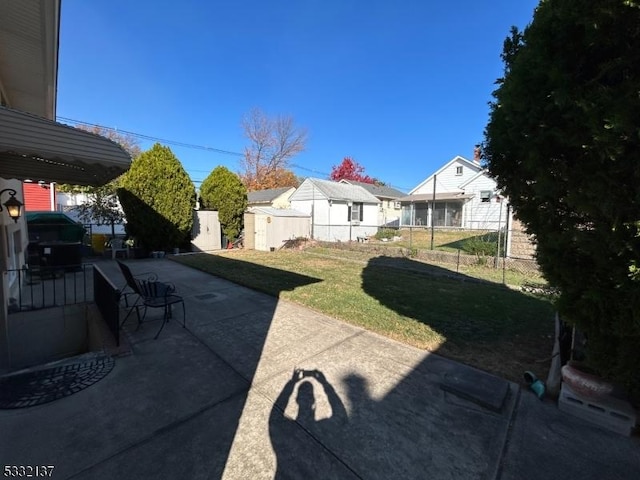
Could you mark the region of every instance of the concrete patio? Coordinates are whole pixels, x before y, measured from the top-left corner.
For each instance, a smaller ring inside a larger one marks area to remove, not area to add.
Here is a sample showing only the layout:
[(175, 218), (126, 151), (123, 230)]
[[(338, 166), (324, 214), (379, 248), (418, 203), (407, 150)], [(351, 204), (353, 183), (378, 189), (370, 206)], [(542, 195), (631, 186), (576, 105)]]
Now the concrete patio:
[[(156, 341), (152, 339), (160, 325), (155, 311), (138, 332), (132, 315), (122, 335), (132, 354), (117, 357), (112, 371), (104, 379), (75, 394), (37, 407), (0, 411), (0, 465), (53, 465), (53, 478), (111, 479), (115, 478), (256, 479), (286, 478), (437, 479), (636, 479), (640, 470), (640, 437), (623, 437), (560, 412), (552, 401), (539, 401), (532, 392), (491, 375), (379, 336), (305, 308), (251, 290), (164, 259), (128, 261), (134, 272), (156, 272), (161, 280), (173, 282), (185, 300), (187, 328), (183, 330), (180, 308)], [(124, 283), (115, 262), (106, 259), (99, 264), (117, 286)], [(317, 279), (292, 274), (300, 286)], [(304, 370), (304, 378), (294, 377), (296, 369)]]

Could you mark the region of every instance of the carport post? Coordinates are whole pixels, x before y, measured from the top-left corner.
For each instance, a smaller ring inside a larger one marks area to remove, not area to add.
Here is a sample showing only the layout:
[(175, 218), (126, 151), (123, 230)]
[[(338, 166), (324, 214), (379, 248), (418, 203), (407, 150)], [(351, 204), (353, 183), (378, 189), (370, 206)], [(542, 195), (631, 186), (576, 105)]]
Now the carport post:
[[(436, 181), (437, 175), (434, 174), (433, 183), (433, 196), (432, 205), (431, 226), (431, 241), (430, 250), (434, 250), (434, 214), (435, 210), (436, 192)], [(446, 209), (446, 204), (445, 207)]]
[[(0, 373), (9, 371), (10, 365), (9, 332), (7, 303), (7, 259), (8, 253), (5, 234), (3, 230), (0, 234), (0, 265), (2, 280), (1, 278), (0, 293)], [(6, 227), (4, 223), (0, 218), (0, 228), (5, 231)]]

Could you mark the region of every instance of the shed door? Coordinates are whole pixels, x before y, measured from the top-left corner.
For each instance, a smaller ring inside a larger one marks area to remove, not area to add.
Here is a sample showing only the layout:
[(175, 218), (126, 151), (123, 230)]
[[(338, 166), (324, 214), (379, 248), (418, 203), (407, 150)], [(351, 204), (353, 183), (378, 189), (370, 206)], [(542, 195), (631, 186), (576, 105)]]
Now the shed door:
[(220, 233), (220, 224), (218, 220), (218, 211), (211, 211), (199, 210), (194, 212), (194, 225), (192, 233), (192, 246), (198, 251), (204, 251), (217, 250), (221, 248)]
[(256, 247), (255, 237), (256, 233), (255, 228), (255, 219), (256, 215), (252, 213), (245, 213), (244, 218), (244, 248), (249, 249), (255, 249)]
[(268, 251), (267, 237), (268, 219), (271, 217), (264, 215), (255, 215), (255, 249), (257, 250)]

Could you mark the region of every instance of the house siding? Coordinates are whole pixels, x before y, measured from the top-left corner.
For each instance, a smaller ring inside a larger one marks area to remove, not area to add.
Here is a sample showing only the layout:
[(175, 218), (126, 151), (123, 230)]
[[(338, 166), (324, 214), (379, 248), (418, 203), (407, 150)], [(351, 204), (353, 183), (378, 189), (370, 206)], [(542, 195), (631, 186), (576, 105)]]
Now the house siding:
[[(401, 225), (430, 226), (433, 218), (436, 226), (447, 226), (458, 228), (489, 230), (496, 230), (505, 226), (507, 219), (507, 201), (497, 196), (497, 184), (479, 164), (465, 160), (461, 157), (456, 157), (435, 173), (436, 179), (436, 195), (441, 195), (440, 199), (436, 198), (435, 211), (432, 210), (432, 202), (428, 197), (433, 194), (433, 174), (411, 192), (410, 197), (419, 194), (423, 196), (411, 206), (407, 205), (414, 202), (404, 197), (404, 207), (401, 218)], [(488, 202), (483, 202), (481, 193), (484, 191), (491, 192)], [(462, 175), (456, 175), (456, 167), (462, 167)], [(454, 198), (458, 194), (465, 194), (461, 199)], [(451, 199), (446, 198), (449, 194), (453, 195)]]
[(394, 188), (383, 185), (378, 185), (343, 179), (339, 181), (341, 183), (360, 186), (376, 197), (379, 202), (379, 206), (377, 223), (380, 227), (389, 224), (395, 224), (391, 226), (399, 226), (399, 221), (402, 211), (401, 207), (396, 209), (396, 200), (407, 195), (406, 194)]
[(289, 199), (290, 201), (294, 199), (297, 201), (310, 201), (316, 199), (326, 199), (326, 197), (319, 189), (314, 186), (312, 182), (303, 182), (297, 190), (293, 193)]
[[(482, 174), (464, 187), (465, 194), (475, 195), (465, 205), (463, 215), (463, 227), (471, 229), (488, 229), (495, 230), (504, 226), (506, 222), (506, 201), (500, 197), (496, 195), (497, 185), (494, 179)], [(492, 191), (489, 202), (482, 202), (481, 191)]]
[(289, 196), (291, 195), (292, 191), (281, 195), (275, 199), (272, 203), (273, 208), (283, 209), (287, 209), (291, 207), (289, 200)]
[[(315, 215), (313, 218), (312, 232), (313, 238), (317, 240), (334, 242), (355, 241), (360, 237), (366, 237), (374, 235), (378, 229), (377, 221), (378, 207), (376, 204), (363, 204), (363, 210), (362, 221), (349, 222), (348, 217), (349, 207), (347, 203), (334, 201), (330, 207), (328, 201), (320, 202), (316, 201)], [(297, 210), (302, 210), (296, 202), (292, 201), (292, 206)]]
[[(349, 241), (375, 234), (378, 228), (379, 200), (360, 186), (346, 185), (315, 179), (306, 179), (289, 199), (292, 208), (311, 215), (311, 233), (313, 238), (322, 241)], [(362, 203), (362, 221), (350, 222), (348, 217), (349, 203)], [(313, 182), (318, 181), (325, 191), (321, 191)], [(326, 194), (332, 194), (334, 198), (329, 199)]]
[[(24, 199), (24, 211), (52, 211), (56, 209), (56, 199), (55, 184), (23, 183)], [(51, 188), (53, 188), (53, 204), (51, 198), (52, 194)]]
[(271, 207), (281, 209), (290, 209), (289, 196), (296, 190), (293, 186), (288, 188), (270, 189), (261, 191), (249, 192), (248, 197), (248, 207)]
[[(478, 165), (457, 158), (449, 165), (436, 175), (436, 193), (462, 192), (460, 185), (472, 179), (482, 168)], [(413, 194), (433, 194), (433, 174), (425, 183), (420, 185), (410, 193)], [(462, 175), (456, 175), (456, 167), (462, 167)]]
[[(331, 231), (330, 227), (332, 213), (335, 219), (334, 206), (330, 207), (327, 199), (319, 196), (318, 192), (316, 191), (317, 198), (315, 200), (311, 199), (307, 200), (293, 200), (290, 202), (293, 209), (309, 215), (311, 219), (311, 237), (315, 239), (326, 241), (331, 241)], [(345, 209), (344, 218), (347, 215)], [(310, 190), (308, 197), (311, 197)], [(305, 199), (308, 196), (304, 194)]]
[(61, 211), (68, 210), (63, 207), (69, 207), (81, 205), (87, 203), (88, 199), (87, 195), (83, 193), (71, 193), (61, 192), (57, 194), (56, 201), (56, 210)]
[(381, 199), (381, 203), (379, 211), (378, 220), (378, 224), (382, 226), (390, 223), (395, 221), (399, 221), (401, 214), (401, 208), (395, 208), (396, 201), (392, 199)]
[(377, 232), (378, 226), (377, 222), (378, 204), (363, 204), (363, 221), (352, 223), (348, 221), (348, 206), (347, 202), (332, 201), (330, 206), (327, 199), (316, 198), (316, 200), (291, 200), (291, 205), (293, 209), (309, 214), (312, 220), (311, 231), (312, 237), (317, 240), (330, 242), (355, 240), (359, 237), (371, 236)]

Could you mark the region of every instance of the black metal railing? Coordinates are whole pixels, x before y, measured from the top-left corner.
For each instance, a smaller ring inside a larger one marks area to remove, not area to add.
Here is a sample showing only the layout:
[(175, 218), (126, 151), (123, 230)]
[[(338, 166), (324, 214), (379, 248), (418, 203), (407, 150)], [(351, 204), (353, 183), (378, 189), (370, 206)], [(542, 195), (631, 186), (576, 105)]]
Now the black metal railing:
[(119, 336), (120, 290), (115, 286), (98, 266), (94, 264), (93, 269), (93, 283), (95, 304), (100, 312), (104, 321), (114, 337), (117, 346), (119, 346)]
[(93, 301), (93, 278), (90, 272), (93, 264), (82, 264), (62, 267), (41, 267), (7, 270), (5, 273), (9, 279), (9, 283), (16, 286), (11, 291), (8, 308), (9, 313), (84, 303)]

